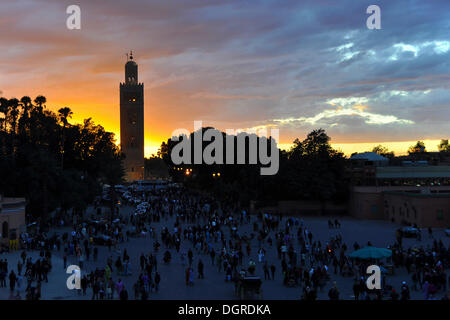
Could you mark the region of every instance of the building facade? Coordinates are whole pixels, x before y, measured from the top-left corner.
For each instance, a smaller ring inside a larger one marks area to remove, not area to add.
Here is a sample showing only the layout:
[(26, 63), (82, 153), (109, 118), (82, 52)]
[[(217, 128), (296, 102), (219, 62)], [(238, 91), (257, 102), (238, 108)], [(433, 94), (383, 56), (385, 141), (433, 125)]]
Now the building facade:
[(350, 205), (350, 211), (352, 216), (362, 219), (381, 219), (408, 225), (416, 225), (420, 227), (435, 227), (446, 228), (450, 227), (450, 166), (432, 166), (428, 165), (418, 166), (386, 166), (373, 168), (374, 175), (370, 183), (363, 185), (354, 185), (351, 192)]
[(125, 157), (124, 161), (125, 177), (126, 181), (144, 180), (144, 84), (138, 82), (138, 66), (134, 60), (131, 52), (129, 59), (125, 65), (125, 82), (120, 83), (120, 134), (121, 150)]
[(421, 227), (437, 227), (446, 228), (450, 227), (450, 194), (447, 189), (447, 193), (431, 192), (414, 193), (402, 192), (387, 192), (383, 195), (384, 205), (384, 211), (385, 217), (391, 221), (407, 224), (415, 224)]
[(11, 246), (11, 241), (15, 241), (20, 237), (20, 233), (24, 232), (26, 227), (25, 218), (25, 208), (26, 202), (24, 198), (3, 198), (0, 194), (0, 244), (4, 245)]

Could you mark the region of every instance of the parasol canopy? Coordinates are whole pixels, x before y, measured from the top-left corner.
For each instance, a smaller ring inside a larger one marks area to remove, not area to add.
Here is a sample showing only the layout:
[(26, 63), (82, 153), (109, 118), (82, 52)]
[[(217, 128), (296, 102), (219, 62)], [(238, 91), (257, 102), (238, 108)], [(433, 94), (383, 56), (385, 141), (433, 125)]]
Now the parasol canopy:
[(370, 246), (368, 246), (361, 249), (357, 250), (350, 254), (350, 257), (354, 258), (365, 259), (378, 259), (390, 257), (392, 256), (392, 251), (388, 249), (382, 248), (378, 248)]

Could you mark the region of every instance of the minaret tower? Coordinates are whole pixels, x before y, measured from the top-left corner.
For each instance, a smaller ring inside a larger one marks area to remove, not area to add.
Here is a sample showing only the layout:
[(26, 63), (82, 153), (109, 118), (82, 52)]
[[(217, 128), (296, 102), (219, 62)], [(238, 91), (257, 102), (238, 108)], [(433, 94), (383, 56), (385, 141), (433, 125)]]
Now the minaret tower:
[(138, 83), (138, 66), (134, 60), (132, 52), (131, 51), (129, 57), (127, 53), (127, 61), (125, 65), (125, 82), (120, 84), (120, 137), (121, 149), (126, 157), (124, 161), (125, 177), (127, 181), (144, 180), (144, 104), (143, 83)]

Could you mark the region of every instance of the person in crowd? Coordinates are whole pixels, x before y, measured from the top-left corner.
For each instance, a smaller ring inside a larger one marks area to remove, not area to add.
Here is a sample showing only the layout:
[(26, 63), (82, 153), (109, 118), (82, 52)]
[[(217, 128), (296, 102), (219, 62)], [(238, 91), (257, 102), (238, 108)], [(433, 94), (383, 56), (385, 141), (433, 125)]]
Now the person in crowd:
[[(36, 299), (52, 279), (52, 254), (59, 258), (53, 262), (66, 267), (77, 262), (82, 269), (80, 297), (92, 293), (92, 299), (112, 299), (117, 291), (116, 299), (129, 299), (124, 286), (133, 289), (135, 299), (148, 299), (160, 290), (160, 280), (164, 277), (164, 289), (168, 285), (166, 279), (178, 279), (182, 286), (184, 273), (186, 287), (194, 285), (194, 268), (198, 279), (204, 279), (206, 270), (209, 279), (214, 272), (227, 282), (238, 282), (242, 268), (246, 274), (272, 281), (274, 286), (292, 286), (300, 289), (304, 300), (328, 299), (336, 300), (349, 298), (353, 289), (354, 300), (388, 297), (394, 300), (427, 299), (446, 297), (448, 292), (450, 249), (445, 240), (439, 238), (439, 232), (428, 229), (429, 238), (412, 243), (404, 241), (400, 232), (393, 234), (391, 246), (393, 270), (405, 276), (403, 281), (389, 287), (383, 279), (383, 291), (368, 292), (364, 278), (367, 262), (351, 259), (347, 248), (360, 249), (360, 244), (377, 245), (376, 239), (364, 239), (345, 243), (341, 234), (341, 222), (334, 218), (324, 222), (323, 227), (329, 234), (325, 237), (305, 220), (274, 213), (248, 214), (247, 209), (229, 201), (223, 201), (184, 187), (170, 188), (163, 190), (155, 190), (132, 196), (143, 205), (129, 201), (127, 206), (136, 212), (126, 216), (121, 208), (118, 213), (119, 221), (111, 222), (106, 210), (101, 210), (101, 215), (80, 213), (69, 214), (63, 227), (59, 226), (60, 216), (55, 219), (59, 232), (41, 232), (19, 236), (22, 253), (12, 260), (9, 267), (6, 258), (0, 259), (0, 288), (5, 288), (8, 280), (10, 291), (24, 287), (26, 299)], [(133, 247), (136, 236), (141, 241), (147, 241), (150, 248), (148, 252)], [(182, 277), (177, 277), (172, 266), (181, 262), (182, 269), (175, 269)], [(101, 223), (103, 213), (107, 222)], [(204, 264), (205, 259), (211, 259), (211, 263)], [(411, 292), (406, 281), (411, 281)], [(344, 288), (349, 288), (350, 292), (345, 294)], [(130, 272), (139, 269), (135, 275)]]

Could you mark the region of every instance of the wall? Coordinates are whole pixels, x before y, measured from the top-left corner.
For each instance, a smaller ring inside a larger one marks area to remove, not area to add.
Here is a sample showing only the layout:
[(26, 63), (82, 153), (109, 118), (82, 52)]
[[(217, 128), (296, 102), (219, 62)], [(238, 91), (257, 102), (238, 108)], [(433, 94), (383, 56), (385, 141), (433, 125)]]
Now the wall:
[(422, 194), (418, 195), (409, 195), (401, 194), (387, 193), (383, 196), (386, 202), (386, 206), (385, 210), (389, 220), (393, 218), (395, 222), (407, 222), (412, 224), (416, 224), (420, 227), (436, 227), (445, 228), (450, 227), (450, 195), (426, 195)]
[(4, 237), (2, 227), (4, 222), (7, 222), (9, 231), (16, 228), (16, 234), (19, 238), (20, 233), (24, 231), (25, 227), (25, 199), (21, 198), (4, 198), (0, 205), (1, 209), (0, 216), (0, 233), (2, 233), (0, 238), (0, 242), (6, 244), (9, 242), (9, 234)]
[[(408, 186), (404, 187), (397, 186), (393, 187), (355, 187), (351, 193), (350, 204), (350, 213), (353, 217), (361, 219), (368, 219), (387, 220), (392, 221), (392, 217), (396, 223), (408, 223), (412, 224), (416, 223), (420, 227), (436, 227), (445, 228), (450, 227), (450, 194), (445, 192), (450, 187), (428, 187), (428, 188)], [(441, 217), (438, 220), (438, 213)]]
[[(269, 213), (281, 213), (285, 215), (316, 215), (318, 216), (322, 214), (322, 206), (320, 202), (312, 201), (281, 201), (275, 202), (270, 205), (265, 205), (252, 201), (250, 207), (250, 213), (256, 213), (260, 212)], [(331, 203), (326, 203), (324, 209), (326, 215), (336, 215), (340, 216), (343, 215), (348, 214), (348, 205), (338, 205)]]
[(361, 219), (373, 219), (380, 220), (385, 219), (383, 207), (383, 197), (381, 192), (377, 192), (373, 191), (369, 192), (359, 192), (355, 191), (351, 193), (350, 202), (350, 214), (355, 217)]

